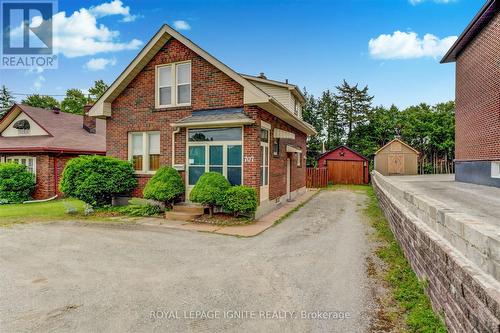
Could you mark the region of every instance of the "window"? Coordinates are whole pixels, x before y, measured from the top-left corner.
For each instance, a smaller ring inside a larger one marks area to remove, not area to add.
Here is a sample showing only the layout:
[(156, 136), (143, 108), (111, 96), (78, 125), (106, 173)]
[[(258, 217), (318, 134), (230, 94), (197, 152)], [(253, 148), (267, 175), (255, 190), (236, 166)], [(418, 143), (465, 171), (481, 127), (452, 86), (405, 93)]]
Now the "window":
[(280, 154), (280, 139), (278, 138), (274, 138), (273, 145), (273, 156), (278, 157)]
[(302, 163), (302, 153), (298, 152), (300, 153), (296, 153), (297, 159), (297, 167), (301, 167)]
[(191, 62), (184, 62), (182, 63), (178, 63), (166, 65), (158, 66), (156, 71), (157, 79), (157, 97), (156, 106), (159, 107), (186, 106), (191, 104)]
[(153, 172), (159, 169), (160, 165), (160, 132), (135, 132), (133, 133), (129, 133), (129, 159), (132, 163), (134, 168), (137, 172)]
[(35, 157), (25, 156), (16, 156), (14, 157), (6, 157), (6, 162), (12, 162), (20, 164), (25, 165), (28, 171), (36, 175), (36, 159)]
[(219, 141), (241, 141), (242, 137), (242, 127), (236, 128), (221, 128), (189, 129), (189, 141), (192, 142)]
[(498, 162), (491, 162), (491, 177), (494, 178), (500, 178), (500, 161)]

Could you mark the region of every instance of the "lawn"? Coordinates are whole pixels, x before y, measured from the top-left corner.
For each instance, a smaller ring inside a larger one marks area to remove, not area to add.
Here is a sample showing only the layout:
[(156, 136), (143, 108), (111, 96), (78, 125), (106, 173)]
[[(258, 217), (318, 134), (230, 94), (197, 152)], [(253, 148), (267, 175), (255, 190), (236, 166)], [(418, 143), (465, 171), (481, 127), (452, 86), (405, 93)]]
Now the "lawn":
[(21, 204), (12, 204), (0, 205), (0, 226), (5, 225), (9, 225), (13, 223), (22, 223), (38, 221), (61, 220), (69, 219), (75, 217), (71, 214), (67, 214), (68, 207), (76, 209), (76, 214), (80, 215), (83, 211), (84, 204), (82, 201), (74, 199), (60, 199), (45, 202)]

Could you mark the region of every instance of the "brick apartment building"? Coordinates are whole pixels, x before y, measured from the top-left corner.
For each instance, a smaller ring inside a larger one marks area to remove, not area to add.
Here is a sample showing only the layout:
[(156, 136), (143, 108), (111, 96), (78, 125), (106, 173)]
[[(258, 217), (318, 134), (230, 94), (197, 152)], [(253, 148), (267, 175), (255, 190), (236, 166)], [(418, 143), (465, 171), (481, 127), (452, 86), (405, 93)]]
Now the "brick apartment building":
[(58, 109), (50, 110), (17, 104), (12, 106), (0, 123), (0, 162), (14, 162), (26, 165), (28, 170), (35, 174), (36, 180), (36, 186), (33, 195), (33, 199), (47, 199), (59, 194), (58, 185), (61, 173), (68, 160), (79, 155), (92, 154), (105, 155), (105, 122), (91, 117), (60, 112)]
[(296, 85), (270, 80), (263, 75), (253, 76), (238, 74), (169, 26), (164, 25), (89, 111), (91, 116), (105, 118), (107, 131), (106, 148), (108, 155), (132, 161), (140, 184), (134, 192), (134, 196), (141, 196), (145, 184), (160, 166), (171, 165), (179, 170), (185, 181), (187, 195), (203, 172), (213, 171), (222, 173), (233, 185), (242, 184), (254, 187), (260, 199), (258, 214), (265, 212), (281, 201), (292, 198), (305, 189), (305, 171), (306, 137), (315, 133), (314, 129), (302, 120), (302, 105), (306, 100)]
[(496, 0), (488, 0), (444, 57), (441, 63), (456, 62), (456, 146), (455, 150), (456, 160), (455, 172), (457, 181), (473, 183), (500, 187), (500, 17), (499, 13), (500, 1)]

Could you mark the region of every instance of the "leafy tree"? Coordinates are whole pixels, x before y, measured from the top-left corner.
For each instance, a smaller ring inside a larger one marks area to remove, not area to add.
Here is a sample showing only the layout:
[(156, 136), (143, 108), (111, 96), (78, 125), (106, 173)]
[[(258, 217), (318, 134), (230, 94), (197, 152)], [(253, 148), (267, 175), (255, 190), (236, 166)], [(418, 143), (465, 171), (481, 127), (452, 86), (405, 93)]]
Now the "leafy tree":
[(94, 82), (94, 86), (89, 89), (89, 93), (91, 96), (91, 100), (94, 102), (98, 100), (104, 93), (108, 88), (109, 86), (101, 79)]
[[(2, 109), (7, 109), (11, 107), (15, 102), (11, 92), (9, 90), (4, 84), (0, 89), (0, 109)], [(2, 117), (2, 113), (1, 110), (0, 111), (0, 118)]]
[(362, 124), (366, 121), (371, 108), (371, 104), (373, 97), (368, 94), (368, 85), (361, 89), (358, 88), (358, 84), (351, 86), (343, 79), (342, 85), (336, 87), (338, 94), (335, 95), (347, 130), (347, 138), (346, 142), (348, 146), (352, 142), (351, 138), (351, 134), (354, 128), (360, 124)]
[(85, 96), (81, 90), (77, 89), (68, 89), (66, 92), (66, 96), (61, 103), (61, 110), (64, 112), (83, 115), (83, 108), (90, 100)]
[(59, 103), (56, 99), (51, 96), (41, 95), (37, 94), (33, 94), (28, 96), (20, 102), (23, 104), (28, 105), (33, 107), (37, 107), (47, 109), (52, 109), (55, 107), (59, 107)]
[(321, 126), (325, 129), (326, 133), (326, 141), (325, 143), (326, 149), (331, 149), (338, 146), (342, 144), (345, 133), (343, 120), (336, 97), (327, 89), (322, 95), (318, 102), (318, 107), (319, 111), (322, 116), (323, 120), (323, 124)]
[(312, 125), (318, 134), (308, 137), (307, 142), (307, 165), (313, 165), (318, 157), (321, 153), (322, 149), (323, 137), (323, 121), (321, 111), (317, 106), (317, 102), (313, 95), (308, 94), (304, 87), (304, 95), (306, 102), (302, 110), (302, 116), (303, 120)]

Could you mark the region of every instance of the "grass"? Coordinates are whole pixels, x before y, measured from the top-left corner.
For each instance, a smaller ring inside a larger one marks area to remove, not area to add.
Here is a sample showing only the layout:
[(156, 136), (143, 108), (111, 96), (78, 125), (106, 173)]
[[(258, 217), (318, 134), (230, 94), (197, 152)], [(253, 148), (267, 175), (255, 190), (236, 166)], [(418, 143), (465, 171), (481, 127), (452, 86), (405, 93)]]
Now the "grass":
[(384, 275), (384, 279), (390, 287), (392, 292), (392, 296), (400, 309), (409, 332), (428, 333), (443, 333), (447, 331), (443, 321), (433, 310), (429, 299), (425, 292), (426, 282), (419, 280), (406, 259), (402, 250), (394, 236), (378, 204), (378, 201), (372, 187), (365, 187), (369, 200), (365, 212), (376, 232), (376, 235), (382, 244), (376, 253), (381, 260), (386, 263), (386, 270)]
[(74, 215), (66, 213), (68, 207), (74, 207), (78, 213), (75, 214), (83, 214), (84, 203), (82, 201), (74, 199), (61, 199), (59, 200), (54, 200), (45, 202), (24, 204), (12, 204), (0, 205), (0, 226), (4, 226), (16, 223), (23, 223), (37, 221), (62, 220), (74, 218)]

